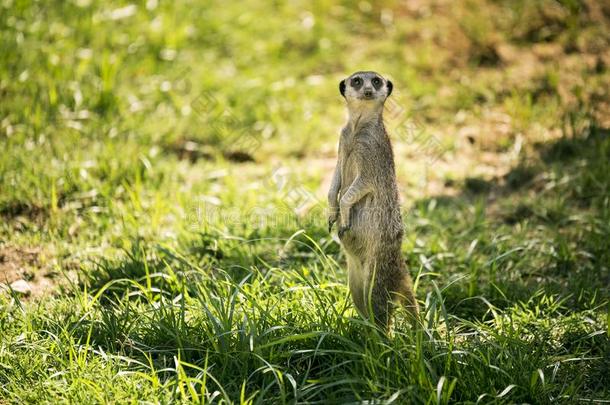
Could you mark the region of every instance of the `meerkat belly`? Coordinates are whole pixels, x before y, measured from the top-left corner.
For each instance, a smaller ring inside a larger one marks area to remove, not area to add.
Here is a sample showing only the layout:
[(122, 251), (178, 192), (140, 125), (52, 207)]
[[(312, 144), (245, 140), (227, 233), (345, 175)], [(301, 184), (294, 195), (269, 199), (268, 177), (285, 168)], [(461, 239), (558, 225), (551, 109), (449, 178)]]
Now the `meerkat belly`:
[(396, 224), (400, 222), (400, 218), (396, 216), (398, 207), (392, 206), (382, 201), (375, 193), (371, 193), (353, 206), (350, 215), (351, 225), (350, 229), (355, 235), (359, 235), (364, 239), (368, 241), (379, 240), (383, 240), (388, 233), (393, 233)]
[(374, 211), (373, 207), (372, 196), (366, 196), (352, 206), (350, 212), (350, 229), (346, 231), (341, 240), (347, 251), (355, 256), (362, 257), (366, 255), (367, 247), (370, 243), (371, 239), (377, 234), (377, 227), (374, 223), (374, 219), (372, 215)]

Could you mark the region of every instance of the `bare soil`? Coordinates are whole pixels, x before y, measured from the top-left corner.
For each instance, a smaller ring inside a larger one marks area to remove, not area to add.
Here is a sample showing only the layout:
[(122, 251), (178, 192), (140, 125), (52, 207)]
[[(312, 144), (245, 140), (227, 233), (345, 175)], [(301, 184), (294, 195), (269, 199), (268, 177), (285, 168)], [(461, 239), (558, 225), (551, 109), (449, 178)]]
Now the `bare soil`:
[(27, 297), (34, 298), (42, 296), (45, 292), (50, 291), (57, 284), (53, 274), (46, 264), (47, 260), (42, 250), (36, 247), (22, 247), (11, 245), (0, 245), (0, 291), (4, 289), (12, 283), (19, 280), (23, 280), (27, 282), (31, 288), (31, 292)]

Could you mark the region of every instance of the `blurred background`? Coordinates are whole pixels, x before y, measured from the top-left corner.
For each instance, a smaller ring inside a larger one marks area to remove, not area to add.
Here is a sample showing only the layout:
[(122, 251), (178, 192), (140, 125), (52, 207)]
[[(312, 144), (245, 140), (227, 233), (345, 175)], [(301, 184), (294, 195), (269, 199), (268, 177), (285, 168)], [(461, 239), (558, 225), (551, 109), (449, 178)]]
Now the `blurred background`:
[[(468, 204), (472, 196), (497, 217), (510, 224), (532, 216), (562, 218), (566, 194), (562, 191), (545, 206), (538, 198), (541, 191), (566, 187), (577, 190), (579, 204), (607, 191), (607, 130), (610, 125), (610, 87), (609, 4), (595, 1), (498, 1), (272, 2), (226, 3), (175, 2), (20, 1), (4, 0), (1, 7), (2, 65), (0, 72), (1, 113), (0, 206), (3, 240), (15, 244), (44, 246), (51, 261), (69, 257), (79, 262), (82, 258), (131, 247), (134, 240), (174, 240), (197, 231), (250, 237), (252, 232), (283, 239), (312, 221), (309, 232), (336, 247), (323, 231), (326, 189), (335, 162), (338, 133), (346, 118), (337, 83), (356, 70), (374, 70), (394, 81), (396, 90), (386, 105), (386, 123), (394, 142), (403, 205), (407, 212), (421, 202), (453, 200)], [(587, 161), (578, 161), (571, 170), (562, 162), (597, 150), (590, 139), (602, 137), (604, 144), (592, 168), (586, 168)], [(546, 165), (556, 162), (566, 172), (545, 172)]]
[[(84, 258), (112, 256), (139, 241), (186, 241), (200, 247), (200, 240), (219, 236), (286, 238), (303, 228), (333, 253), (339, 249), (324, 230), (326, 189), (335, 162), (338, 133), (345, 120), (345, 107), (338, 91), (338, 82), (356, 70), (374, 70), (394, 81), (395, 92), (386, 105), (386, 124), (394, 142), (400, 188), (409, 228), (408, 252), (423, 244), (419, 235), (427, 233), (428, 211), (439, 224), (464, 219), (464, 211), (510, 228), (524, 220), (556, 221), (585, 212), (608, 219), (608, 151), (610, 55), (609, 36), (610, 4), (594, 1), (488, 1), (274, 2), (219, 3), (149, 1), (130, 2), (4, 0), (1, 5), (0, 132), (0, 216), (6, 257), (19, 257), (30, 248), (34, 259), (10, 267), (11, 279), (23, 277), (28, 267), (79, 267)], [(275, 241), (253, 251), (277, 255)], [(472, 243), (461, 238), (441, 245)], [(257, 260), (249, 255), (244, 264)]]

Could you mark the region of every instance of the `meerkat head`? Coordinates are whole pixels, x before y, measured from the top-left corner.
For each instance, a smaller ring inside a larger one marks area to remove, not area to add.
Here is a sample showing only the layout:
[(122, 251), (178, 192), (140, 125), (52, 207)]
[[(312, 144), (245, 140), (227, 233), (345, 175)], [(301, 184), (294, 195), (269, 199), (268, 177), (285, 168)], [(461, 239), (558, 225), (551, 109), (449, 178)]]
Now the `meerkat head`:
[(393, 85), (391, 81), (384, 78), (376, 72), (367, 71), (365, 72), (357, 72), (340, 82), (339, 87), (340, 93), (346, 100), (349, 106), (353, 105), (366, 106), (381, 106), (390, 95), (392, 93)]

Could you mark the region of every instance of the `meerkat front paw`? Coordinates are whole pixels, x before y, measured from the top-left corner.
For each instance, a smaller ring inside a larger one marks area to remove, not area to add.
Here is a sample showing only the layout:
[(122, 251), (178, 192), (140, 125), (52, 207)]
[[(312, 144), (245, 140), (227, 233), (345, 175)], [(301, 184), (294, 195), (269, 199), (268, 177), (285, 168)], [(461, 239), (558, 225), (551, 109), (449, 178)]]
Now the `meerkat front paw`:
[(351, 225), (349, 224), (345, 224), (347, 225), (342, 225), (339, 227), (338, 234), (339, 238), (343, 238), (342, 237), (345, 233), (346, 232), (351, 228)]
[(332, 230), (334, 224), (337, 220), (337, 218), (335, 217), (329, 217), (328, 220), (328, 232), (330, 233)]
[(332, 230), (333, 225), (338, 221), (339, 217), (339, 211), (337, 210), (335, 211), (331, 211), (330, 215), (328, 217), (328, 232), (330, 233)]

